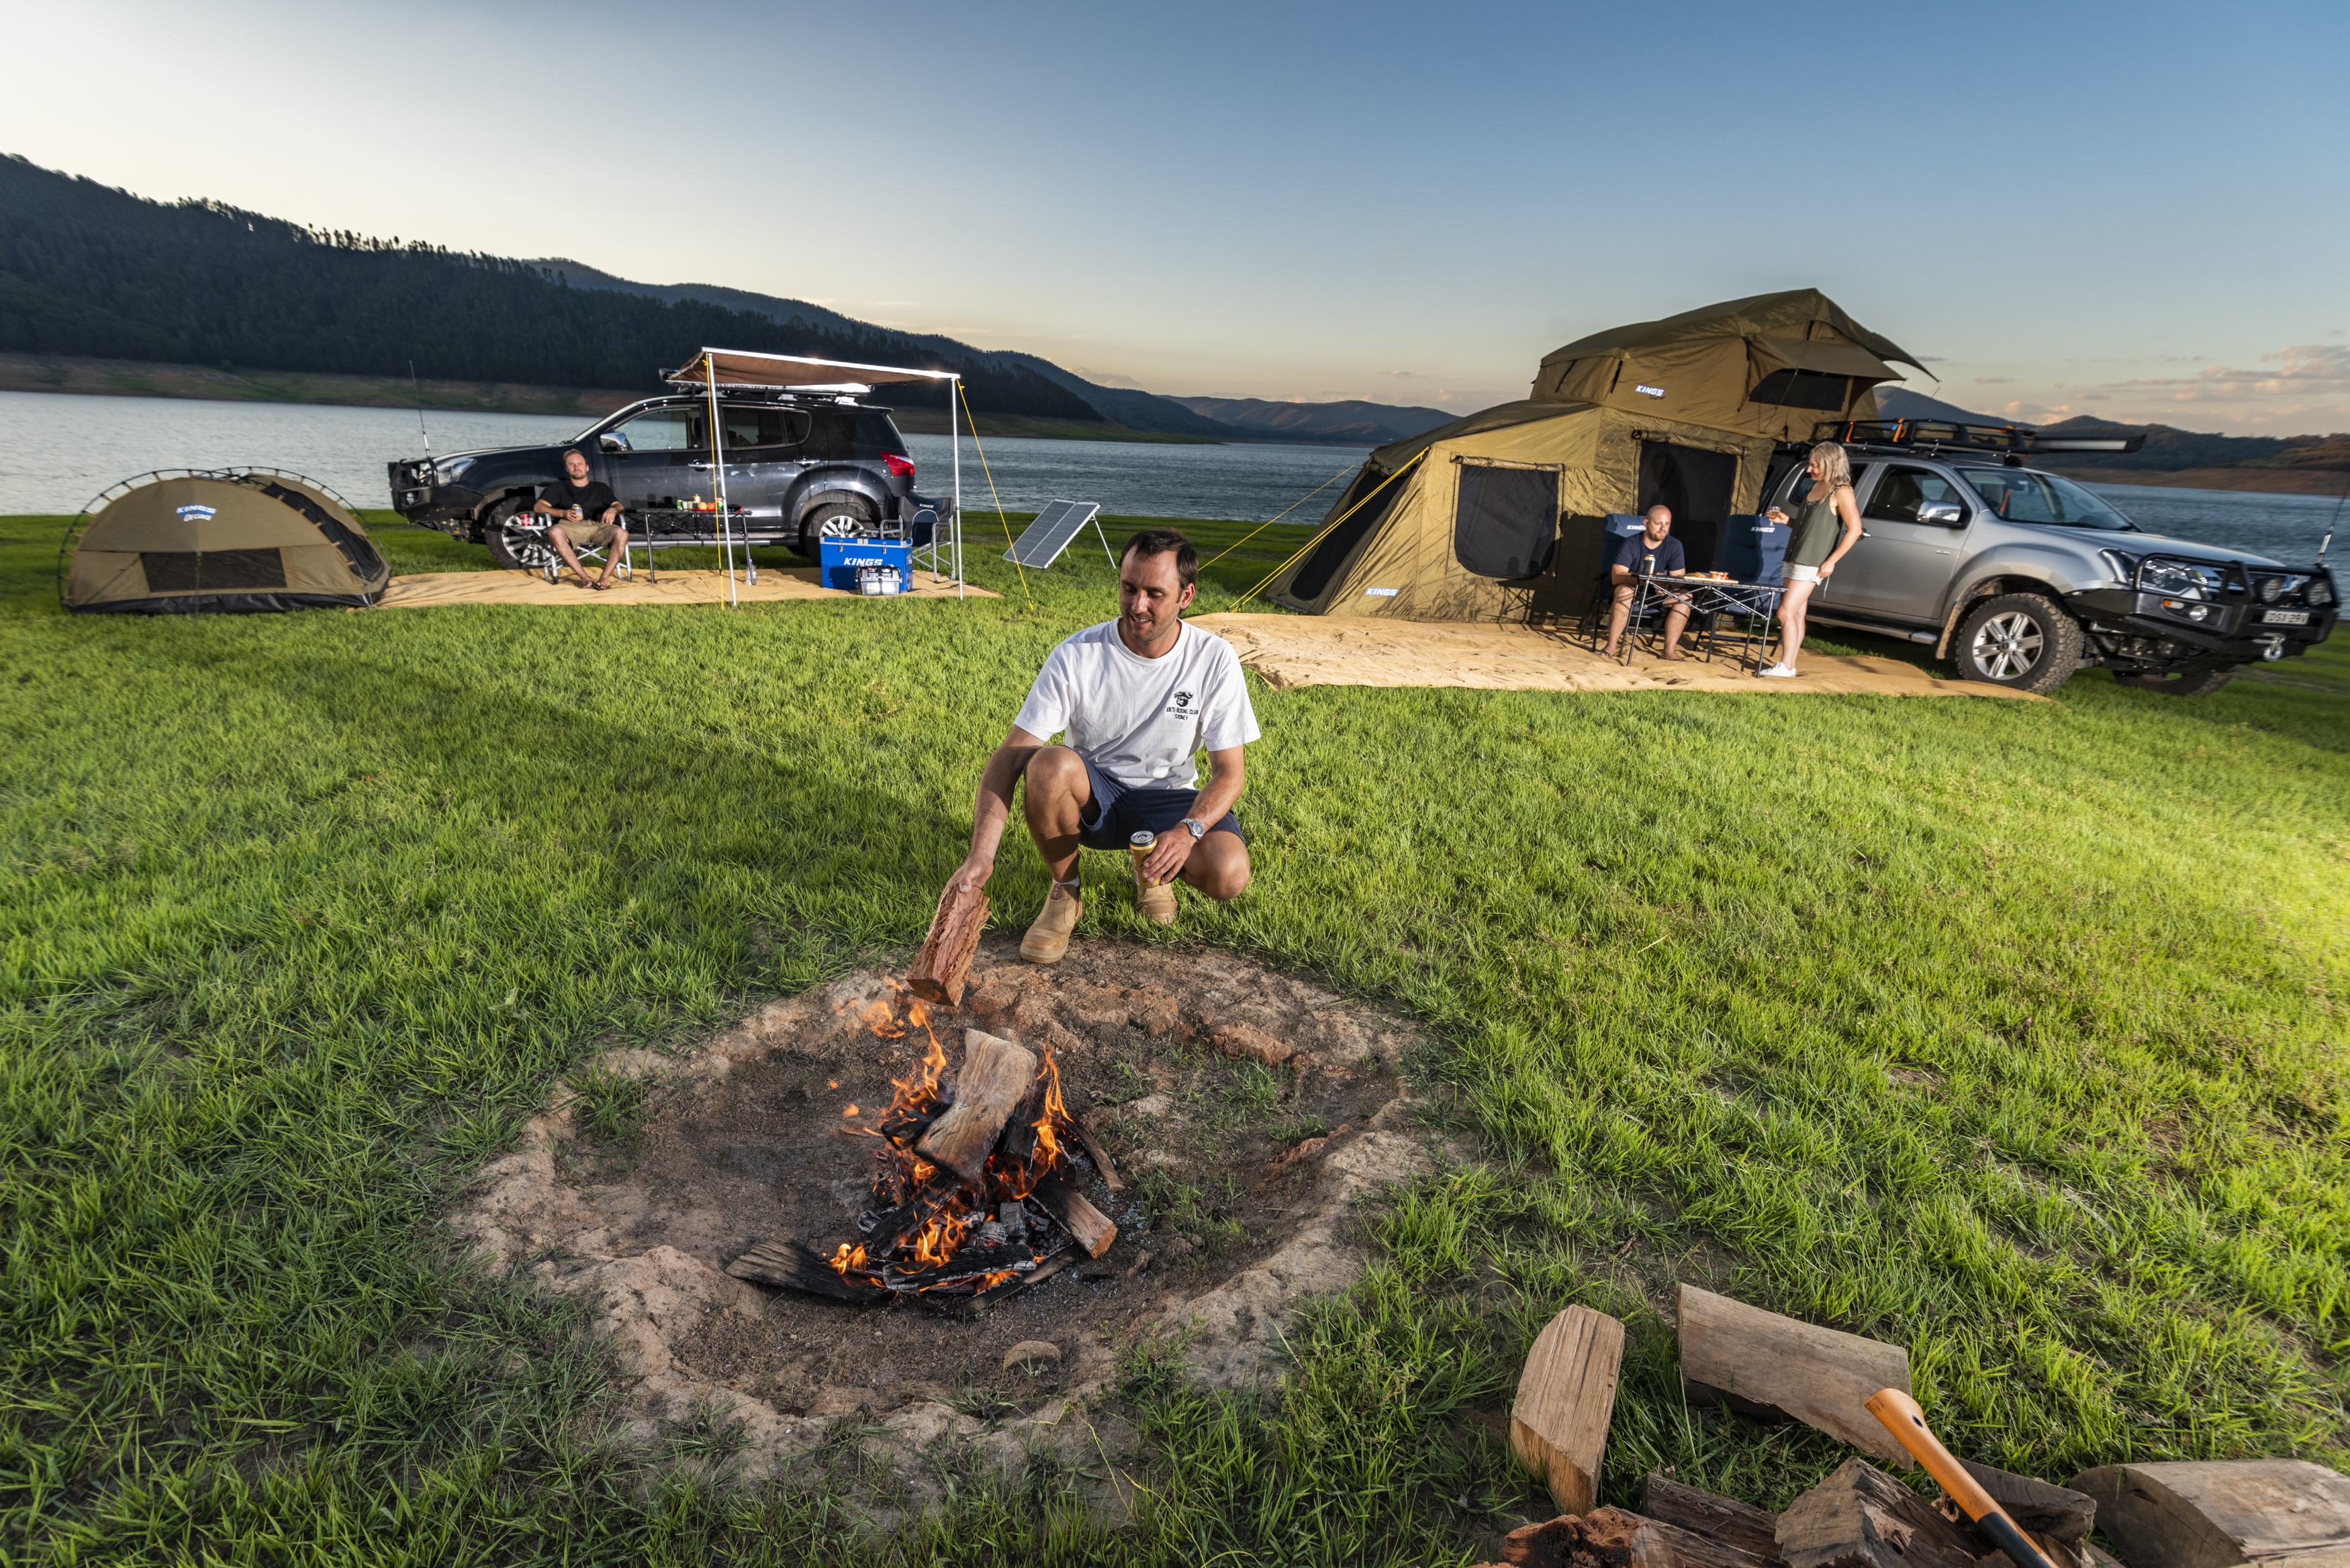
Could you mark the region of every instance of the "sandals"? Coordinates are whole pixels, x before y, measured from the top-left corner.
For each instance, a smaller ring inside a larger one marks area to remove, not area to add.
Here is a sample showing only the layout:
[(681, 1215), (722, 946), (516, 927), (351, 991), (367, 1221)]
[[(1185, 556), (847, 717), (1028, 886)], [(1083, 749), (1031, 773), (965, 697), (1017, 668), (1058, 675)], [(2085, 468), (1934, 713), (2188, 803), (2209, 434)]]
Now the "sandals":
[(608, 591), (613, 586), (608, 579), (600, 579), (588, 585), (592, 591)]

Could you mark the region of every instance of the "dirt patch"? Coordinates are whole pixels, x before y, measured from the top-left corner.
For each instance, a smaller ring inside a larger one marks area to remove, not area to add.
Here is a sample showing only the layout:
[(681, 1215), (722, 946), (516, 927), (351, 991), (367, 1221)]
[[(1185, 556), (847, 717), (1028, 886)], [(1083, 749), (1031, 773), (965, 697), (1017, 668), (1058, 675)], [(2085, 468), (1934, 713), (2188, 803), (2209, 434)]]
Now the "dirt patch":
[(1122, 1191), (1084, 1169), (1086, 1195), (1119, 1226), (1113, 1249), (961, 1322), (902, 1298), (869, 1308), (745, 1283), (723, 1270), (754, 1243), (786, 1237), (830, 1252), (869, 1206), (874, 1140), (855, 1129), (927, 1045), (889, 976), (865, 971), (810, 995), (775, 1003), (680, 1059), (615, 1052), (592, 1069), (602, 1081), (650, 1081), (650, 1111), (638, 1137), (596, 1136), (588, 1103), (563, 1089), (515, 1152), (491, 1167), (454, 1222), (488, 1262), (522, 1262), (554, 1290), (591, 1297), (635, 1376), (632, 1437), (648, 1449), (727, 1454), (750, 1475), (775, 1474), (855, 1426), (855, 1446), (919, 1507), (947, 1455), (1014, 1478), (1040, 1449), (1114, 1476), (1132, 1436), (1100, 1402), (1121, 1344), (1142, 1333), (1177, 1332), (1198, 1375), (1218, 1386), (1263, 1379), (1290, 1302), (1350, 1282), (1364, 1259), (1347, 1230), (1354, 1201), (1380, 1184), (1426, 1168), (1421, 1138), (1409, 1130), (1399, 1062), (1419, 1039), (1407, 1023), (1230, 955), (1086, 942), (1050, 970), (1021, 964), (1010, 941), (983, 946), (962, 1009), (931, 1012), (951, 1064), (961, 1062), (963, 1028), (977, 1027), (1054, 1052), (1068, 1106), (1116, 1163)]

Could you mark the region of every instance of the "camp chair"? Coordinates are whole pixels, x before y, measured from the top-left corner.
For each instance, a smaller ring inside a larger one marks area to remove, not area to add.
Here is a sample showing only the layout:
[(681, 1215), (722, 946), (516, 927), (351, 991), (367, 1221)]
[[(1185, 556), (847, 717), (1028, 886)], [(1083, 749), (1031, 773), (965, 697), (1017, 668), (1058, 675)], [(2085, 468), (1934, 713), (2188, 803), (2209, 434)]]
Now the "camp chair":
[[(551, 585), (559, 581), (565, 564), (549, 538), (544, 545), (545, 558), (540, 568), (545, 580)], [(584, 571), (593, 564), (599, 573), (609, 553), (605, 546), (587, 546), (574, 543), (573, 549)], [(617, 565), (616, 575), (623, 581), (633, 581), (632, 552), (639, 544), (639, 530), (630, 529), (630, 547)], [(551, 520), (546, 526), (530, 530), (543, 536), (555, 525)], [(643, 545), (650, 560), (650, 545), (647, 541)]]

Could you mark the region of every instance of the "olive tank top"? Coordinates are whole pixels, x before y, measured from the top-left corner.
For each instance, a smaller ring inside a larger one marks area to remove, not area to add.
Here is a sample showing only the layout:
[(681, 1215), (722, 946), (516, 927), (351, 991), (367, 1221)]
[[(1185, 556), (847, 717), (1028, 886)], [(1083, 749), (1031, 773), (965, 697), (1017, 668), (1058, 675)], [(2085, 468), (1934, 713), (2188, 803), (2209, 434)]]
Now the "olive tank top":
[(1825, 561), (1834, 550), (1842, 528), (1834, 505), (1834, 489), (1825, 499), (1799, 503), (1792, 524), (1792, 536), (1784, 559), (1786, 565), (1815, 566)]

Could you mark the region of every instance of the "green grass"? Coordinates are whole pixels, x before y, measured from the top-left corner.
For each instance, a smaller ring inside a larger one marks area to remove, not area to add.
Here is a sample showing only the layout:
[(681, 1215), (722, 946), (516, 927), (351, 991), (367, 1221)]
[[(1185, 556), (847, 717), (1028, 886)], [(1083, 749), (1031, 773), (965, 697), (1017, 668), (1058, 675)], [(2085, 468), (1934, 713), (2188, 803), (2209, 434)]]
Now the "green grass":
[[(1259, 871), (1247, 896), (1163, 933), (1102, 898), (1096, 932), (1242, 949), (1417, 1014), (1435, 1044), (1410, 1065), (1435, 1119), (1483, 1140), (1487, 1163), (1431, 1177), (1379, 1212), (1378, 1272), (1304, 1318), (1280, 1396), (1208, 1396), (1140, 1353), (1130, 1381), (1153, 1487), (1130, 1530), (1103, 1539), (1049, 1486), (982, 1496), (890, 1542), (851, 1541), (836, 1489), (754, 1494), (709, 1479), (735, 1439), (720, 1424), (689, 1423), (651, 1470), (608, 1443), (608, 1378), (563, 1304), (454, 1266), (437, 1226), (451, 1196), (588, 1053), (623, 1043), (664, 1047), (917, 940), (965, 840), (972, 781), (1046, 649), (1109, 609), (1108, 569), (1075, 550), (1024, 598), (973, 519), (972, 573), (1007, 598), (557, 612), (498, 607), (189, 620), (62, 617), (53, 597), (56, 520), (0, 520), (0, 1542), (18, 1561), (1465, 1563), (1512, 1512), (1537, 1507), (1487, 1429), (1542, 1322), (1573, 1301), (1620, 1313), (1630, 1334), (1604, 1491), (1627, 1501), (1648, 1467), (1777, 1506), (1843, 1457), (1819, 1434), (1698, 1416), (1679, 1401), (1667, 1317), (1676, 1277), (1907, 1345), (1929, 1416), (1962, 1453), (2051, 1478), (2118, 1459), (2345, 1454), (2345, 930), (2350, 930), (2350, 657), (2339, 643), (2189, 703), (2080, 676), (2054, 702), (1260, 688), (1247, 815)], [(481, 551), (390, 526), (379, 535), (403, 571), (480, 566)], [(1273, 535), (1210, 574), (1201, 610), (1219, 609), (1284, 553)], [(1015, 928), (1045, 888), (1016, 835), (992, 889)], [(624, 1142), (639, 1106), (591, 1081), (592, 1111)]]

